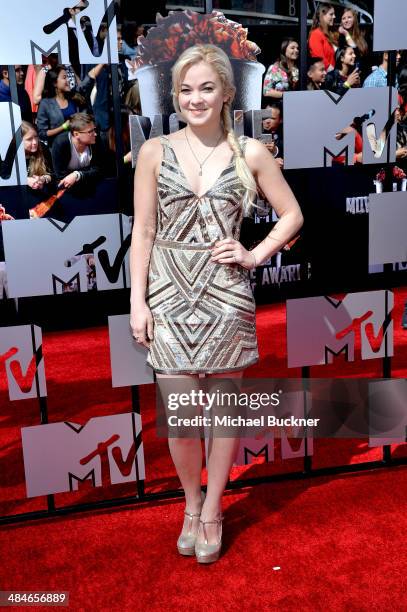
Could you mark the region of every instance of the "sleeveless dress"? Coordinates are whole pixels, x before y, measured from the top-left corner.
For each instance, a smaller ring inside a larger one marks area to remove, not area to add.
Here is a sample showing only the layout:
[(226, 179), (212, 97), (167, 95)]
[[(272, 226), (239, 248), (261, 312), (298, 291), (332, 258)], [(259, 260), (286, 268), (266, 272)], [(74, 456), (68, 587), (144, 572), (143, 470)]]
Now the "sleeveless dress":
[[(238, 264), (224, 264), (210, 261), (211, 249), (217, 241), (229, 237), (239, 240), (243, 211), (243, 197), (246, 190), (235, 172), (234, 157), (206, 193), (199, 197), (192, 191), (179, 163), (168, 137), (162, 135), (163, 156), (157, 184), (157, 227), (150, 260), (146, 297), (154, 322), (154, 338), (151, 342), (147, 362), (157, 373), (172, 374), (216, 373), (240, 370), (259, 361), (255, 324), (255, 306), (248, 271)], [(239, 141), (243, 150), (247, 137), (241, 135)]]

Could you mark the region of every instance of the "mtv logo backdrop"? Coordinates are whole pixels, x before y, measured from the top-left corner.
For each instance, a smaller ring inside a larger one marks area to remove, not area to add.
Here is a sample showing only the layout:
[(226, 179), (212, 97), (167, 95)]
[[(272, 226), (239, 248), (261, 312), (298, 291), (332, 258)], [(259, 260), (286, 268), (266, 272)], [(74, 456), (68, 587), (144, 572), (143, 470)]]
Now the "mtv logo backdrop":
[[(275, 431), (271, 428), (266, 427), (264, 433), (264, 437), (249, 438), (241, 437), (239, 447), (234, 465), (247, 465), (253, 462), (253, 458), (264, 457), (265, 462), (272, 462), (275, 458)], [(313, 455), (313, 439), (311, 434), (306, 437), (300, 437), (303, 431), (303, 427), (292, 427), (290, 433), (283, 427), (279, 429), (278, 436), (281, 441), (280, 448), (282, 460), (305, 457), (305, 438), (307, 441), (307, 456)], [(278, 418), (284, 418), (292, 415), (295, 418), (305, 418), (311, 407), (311, 396), (307, 393), (307, 407), (306, 411), (304, 403), (306, 396), (303, 391), (297, 391), (284, 393), (284, 413), (278, 414)], [(253, 413), (246, 416), (257, 416)], [(309, 429), (310, 434), (313, 432)]]
[(9, 397), (10, 401), (47, 396), (44, 362), (42, 351), (42, 336), (41, 329), (34, 325), (24, 325), (20, 326), (0, 327), (0, 381), (7, 381)]
[(89, 216), (76, 217), (68, 224), (50, 219), (17, 220), (12, 223), (3, 224), (3, 237), (8, 280), (9, 297), (23, 297), (41, 295), (53, 295), (71, 291), (85, 292), (92, 289), (105, 290), (129, 287), (129, 274), (128, 253), (131, 237), (131, 225), (129, 217), (118, 214)]
[(362, 125), (363, 137), (363, 164), (391, 163), (395, 161), (396, 143), (396, 127), (394, 112), (397, 106), (397, 89), (383, 87), (350, 90), (342, 96), (326, 91), (288, 92), (284, 97), (284, 169), (331, 167), (334, 157), (343, 156), (347, 165), (353, 165), (355, 149), (355, 134), (353, 130), (344, 132), (355, 120)]
[[(71, 57), (79, 55), (80, 64), (118, 63), (117, 31), (114, 0), (63, 0), (18, 0), (11, 5), (3, 0), (2, 21), (0, 43), (0, 65), (24, 64), (41, 64), (41, 54), (47, 55), (58, 52), (60, 63), (66, 64), (71, 63)], [(108, 25), (108, 34), (105, 38), (100, 36), (102, 21)], [(97, 46), (100, 50), (95, 56), (94, 51)]]
[(373, 42), (373, 51), (379, 51), (399, 50), (407, 48), (407, 4), (405, 0), (375, 0), (374, 7)]
[(404, 262), (407, 261), (407, 192), (389, 192), (380, 194), (371, 194), (369, 197), (369, 265)]
[(84, 425), (66, 422), (22, 428), (22, 438), (27, 495), (30, 497), (77, 490), (80, 482), (90, 481), (94, 487), (106, 486), (145, 479), (144, 455), (141, 437), (141, 416), (133, 413), (92, 418)]
[(147, 365), (146, 360), (149, 349), (137, 344), (132, 336), (130, 326), (130, 315), (125, 315), (109, 316), (108, 318), (110, 345), (110, 354), (112, 378), (112, 387), (118, 387), (154, 383), (154, 377), (152, 368)]
[(361, 343), (361, 360), (393, 356), (393, 324), (391, 317), (394, 301), (394, 295), (387, 290), (348, 294), (342, 301), (326, 296), (287, 300), (287, 341), (288, 367), (300, 367), (333, 363), (333, 357), (343, 353), (348, 361), (355, 361), (355, 334), (360, 331)]
[(26, 164), (21, 132), (21, 113), (19, 105), (9, 102), (0, 102), (0, 187), (27, 184), (27, 177)]

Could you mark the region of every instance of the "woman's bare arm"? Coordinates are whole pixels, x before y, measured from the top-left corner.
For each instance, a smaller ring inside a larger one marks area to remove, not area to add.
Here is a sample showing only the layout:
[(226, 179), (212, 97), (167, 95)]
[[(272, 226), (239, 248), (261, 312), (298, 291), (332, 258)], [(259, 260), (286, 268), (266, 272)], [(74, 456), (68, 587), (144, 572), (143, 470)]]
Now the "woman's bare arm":
[(264, 240), (251, 251), (255, 257), (257, 265), (274, 255), (297, 234), (303, 223), (303, 217), (297, 201), (292, 191), (283, 176), (278, 164), (263, 144), (256, 140), (250, 139), (246, 146), (245, 157), (250, 169), (255, 177), (260, 188), (280, 219)]
[(33, 102), (38, 105), (41, 101), (45, 83), (46, 76), (46, 72), (41, 68), (36, 73), (34, 86), (33, 91)]
[(162, 148), (158, 139), (154, 138), (145, 142), (140, 150), (137, 161), (134, 184), (134, 223), (132, 233), (132, 241), (130, 251), (131, 297), (131, 325), (134, 336), (139, 338), (141, 343), (148, 347), (148, 339), (152, 340), (152, 317), (146, 303), (146, 294), (148, 273), (150, 258), (156, 231), (157, 201), (157, 182), (156, 173), (162, 156)]

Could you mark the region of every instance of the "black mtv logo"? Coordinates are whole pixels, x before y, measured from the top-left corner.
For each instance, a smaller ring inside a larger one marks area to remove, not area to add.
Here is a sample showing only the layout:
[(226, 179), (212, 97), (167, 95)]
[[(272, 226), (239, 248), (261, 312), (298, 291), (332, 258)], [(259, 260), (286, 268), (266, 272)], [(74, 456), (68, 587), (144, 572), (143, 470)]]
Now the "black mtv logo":
[[(89, 261), (96, 256), (105, 275), (110, 284), (114, 284), (118, 282), (120, 273), (122, 272), (124, 289), (127, 286), (124, 262), (126, 255), (131, 243), (131, 234), (129, 234), (122, 242), (112, 262), (106, 249), (100, 249), (95, 256), (95, 251), (107, 241), (106, 236), (102, 235), (91, 243), (85, 243), (80, 251), (72, 258), (65, 262), (65, 267), (71, 267), (83, 258), (85, 258), (88, 268), (88, 274), (94, 275), (94, 281), (93, 285), (88, 283), (88, 288), (97, 289), (96, 267)], [(55, 275), (52, 275), (54, 294), (72, 291), (81, 291), (81, 286), (80, 273), (76, 273), (70, 279), (64, 280)]]
[[(91, 52), (94, 57), (100, 57), (103, 53), (106, 41), (109, 41), (109, 29), (116, 15), (116, 4), (112, 1), (107, 8), (97, 29), (92, 25), (92, 20), (88, 17), (82, 16), (79, 21), (86, 41)], [(57, 31), (61, 26), (65, 26), (69, 43), (69, 52), (71, 63), (80, 62), (80, 57), (77, 34), (72, 32), (75, 29), (68, 26), (71, 19), (89, 7), (90, 1), (84, 0), (79, 2), (74, 6), (70, 8), (66, 7), (60, 16), (44, 26), (43, 30), (45, 34), (50, 35)], [(61, 56), (61, 48), (59, 42), (49, 49), (45, 50), (41, 48), (31, 40), (31, 48), (34, 64), (35, 49), (47, 57), (55, 50)], [(105, 27), (107, 27), (107, 36), (103, 39), (102, 32)], [(111, 62), (110, 53), (110, 48), (108, 43), (108, 61)], [(98, 42), (95, 50), (94, 46), (94, 40)]]

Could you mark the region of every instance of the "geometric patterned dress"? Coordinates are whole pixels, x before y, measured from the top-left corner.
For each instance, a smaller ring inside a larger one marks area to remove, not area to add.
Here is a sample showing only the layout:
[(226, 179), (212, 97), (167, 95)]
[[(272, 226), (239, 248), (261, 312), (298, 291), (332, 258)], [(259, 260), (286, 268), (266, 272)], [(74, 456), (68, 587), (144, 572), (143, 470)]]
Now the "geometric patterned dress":
[[(163, 157), (157, 184), (157, 229), (151, 253), (146, 298), (154, 320), (154, 338), (151, 342), (147, 362), (158, 373), (173, 374), (214, 373), (240, 370), (259, 361), (255, 323), (255, 304), (247, 270), (236, 264), (222, 264), (210, 261), (211, 249), (216, 241), (228, 237), (239, 239), (243, 213), (242, 201), (245, 189), (235, 171), (234, 157), (205, 194), (199, 197), (192, 191), (167, 137), (162, 135)], [(244, 150), (246, 136), (239, 139)]]

